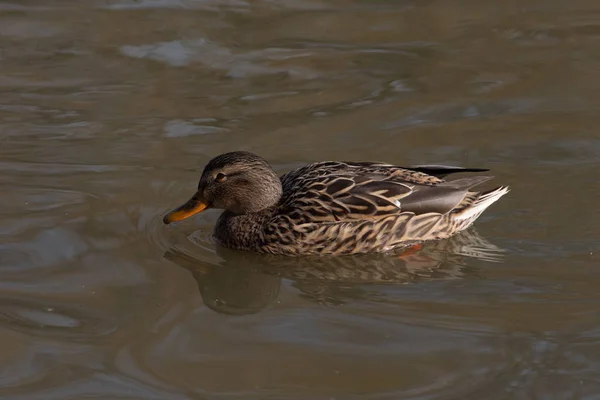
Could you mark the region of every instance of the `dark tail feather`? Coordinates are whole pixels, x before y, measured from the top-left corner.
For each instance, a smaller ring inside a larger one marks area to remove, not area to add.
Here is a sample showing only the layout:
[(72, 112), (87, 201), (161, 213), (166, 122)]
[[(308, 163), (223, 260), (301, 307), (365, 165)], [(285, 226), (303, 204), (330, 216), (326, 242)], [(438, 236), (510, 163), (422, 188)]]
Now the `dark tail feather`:
[(405, 169), (409, 169), (415, 171), (425, 173), (429, 175), (435, 176), (439, 178), (443, 178), (450, 174), (462, 172), (484, 172), (489, 171), (489, 169), (477, 168), (466, 168), (453, 166), (435, 165), (417, 165), (415, 166), (404, 167)]

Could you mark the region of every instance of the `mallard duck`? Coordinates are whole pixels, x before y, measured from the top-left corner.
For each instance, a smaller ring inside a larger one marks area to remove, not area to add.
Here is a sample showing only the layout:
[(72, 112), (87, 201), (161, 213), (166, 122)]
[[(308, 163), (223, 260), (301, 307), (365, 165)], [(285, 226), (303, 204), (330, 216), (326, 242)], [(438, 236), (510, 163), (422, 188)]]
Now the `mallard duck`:
[(508, 187), (502, 186), (483, 192), (469, 191), (473, 187), (489, 180), (492, 176), (476, 176), (447, 181), (442, 178), (452, 173), (488, 171), (485, 169), (475, 169), (430, 165), (403, 167), (377, 162), (349, 162), (327, 161), (311, 163), (278, 177), (268, 162), (259, 156), (249, 152), (236, 151), (220, 155), (210, 160), (204, 169), (195, 195), (183, 205), (165, 215), (163, 220), (165, 224), (186, 219), (209, 208), (224, 209), (214, 228), (214, 237), (217, 243), (227, 248), (263, 253), (290, 255), (333, 255), (387, 252), (416, 245), (424, 241), (447, 238), (469, 227), (486, 209), (509, 191)]

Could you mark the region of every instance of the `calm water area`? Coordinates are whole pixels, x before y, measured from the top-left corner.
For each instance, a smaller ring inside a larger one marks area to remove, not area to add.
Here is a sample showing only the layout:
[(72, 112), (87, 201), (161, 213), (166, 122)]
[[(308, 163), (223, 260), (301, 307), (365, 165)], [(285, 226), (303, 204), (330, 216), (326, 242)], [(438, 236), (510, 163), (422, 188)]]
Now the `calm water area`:
[[(600, 399), (600, 13), (598, 0), (0, 0), (0, 398), (10, 400), (298, 399), (449, 400)], [(162, 215), (191, 196), (204, 166), (214, 155), (233, 150), (250, 150), (268, 159), (279, 174), (317, 160), (384, 161), (400, 165), (431, 163), (489, 168), (495, 179), (489, 185), (510, 185), (511, 192), (489, 208), (471, 230), (451, 239), (427, 244), (421, 251), (400, 256), (360, 256), (314, 259), (258, 256), (219, 248), (210, 237), (220, 211), (210, 210), (176, 225), (163, 226)]]

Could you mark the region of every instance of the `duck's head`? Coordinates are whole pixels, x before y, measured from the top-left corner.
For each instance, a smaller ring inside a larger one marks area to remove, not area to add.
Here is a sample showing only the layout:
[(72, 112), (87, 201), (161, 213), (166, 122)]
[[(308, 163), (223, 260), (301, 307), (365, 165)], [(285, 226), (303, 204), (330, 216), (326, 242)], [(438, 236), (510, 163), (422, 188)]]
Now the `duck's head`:
[(205, 167), (199, 182), (197, 192), (184, 204), (167, 214), (162, 220), (165, 224), (186, 219), (209, 208), (224, 209), (236, 214), (244, 214), (256, 212), (275, 205), (281, 197), (282, 193), (281, 181), (267, 162), (262, 158), (250, 152), (237, 151), (220, 155), (212, 159)]

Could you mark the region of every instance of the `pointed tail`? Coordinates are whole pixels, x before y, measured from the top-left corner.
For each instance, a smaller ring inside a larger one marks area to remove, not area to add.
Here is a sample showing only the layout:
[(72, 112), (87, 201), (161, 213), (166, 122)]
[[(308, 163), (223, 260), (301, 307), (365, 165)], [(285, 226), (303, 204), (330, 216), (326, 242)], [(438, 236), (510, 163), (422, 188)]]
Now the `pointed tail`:
[(502, 186), (491, 190), (481, 193), (475, 201), (469, 206), (460, 211), (459, 214), (455, 218), (458, 220), (474, 220), (480, 216), (489, 206), (499, 200), (499, 199), (510, 191), (508, 186)]

